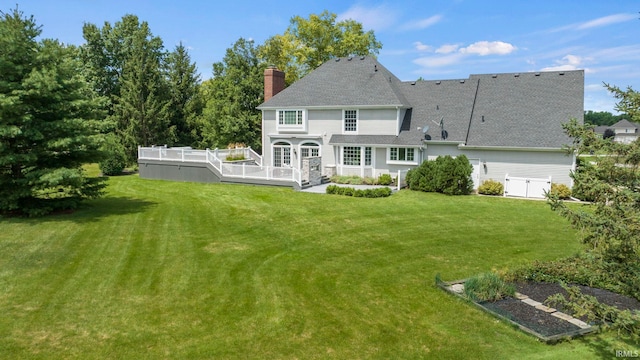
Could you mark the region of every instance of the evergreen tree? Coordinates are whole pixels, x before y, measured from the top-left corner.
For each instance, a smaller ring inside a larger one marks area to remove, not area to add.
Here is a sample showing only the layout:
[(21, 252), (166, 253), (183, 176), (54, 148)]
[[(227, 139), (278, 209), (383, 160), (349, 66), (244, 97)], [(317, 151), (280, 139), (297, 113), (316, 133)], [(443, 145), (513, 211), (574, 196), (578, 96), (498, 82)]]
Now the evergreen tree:
[(96, 102), (81, 73), (75, 49), (64, 46), (53, 40), (36, 41), (41, 32), (32, 16), (28, 18), (16, 9), (9, 13), (0, 12), (0, 212), (39, 215), (57, 210), (77, 207), (81, 200), (100, 196), (105, 185), (104, 179), (86, 177), (82, 168), (83, 164), (100, 160), (99, 142), (92, 119), (95, 114)]
[(113, 26), (106, 21), (101, 29), (92, 24), (84, 24), (83, 33), (86, 43), (81, 49), (82, 58), (85, 65), (85, 74), (96, 92), (108, 98), (106, 105), (108, 116), (105, 129), (116, 134), (119, 140), (126, 149), (129, 163), (135, 162), (137, 155), (137, 145), (165, 144), (172, 145), (176, 139), (175, 127), (170, 127), (169, 97), (169, 88), (164, 69), (164, 61), (165, 55), (162, 40), (151, 33), (147, 22), (140, 22), (136, 15), (126, 15)]
[(194, 145), (198, 139), (197, 133), (195, 130), (197, 117), (201, 115), (204, 106), (198, 97), (198, 89), (200, 81), (200, 77), (197, 73), (196, 63), (192, 63), (187, 50), (181, 42), (167, 58), (166, 63), (170, 97), (169, 102), (170, 120), (171, 126), (176, 128), (177, 144), (184, 145)]
[(574, 195), (593, 201), (593, 206), (587, 209), (568, 206), (556, 196), (549, 194), (551, 204), (553, 209), (558, 211), (571, 222), (573, 226), (579, 229), (584, 243), (589, 245), (589, 251), (607, 262), (637, 264), (640, 254), (640, 142), (636, 141), (629, 144), (617, 143), (603, 138), (594, 133), (591, 125), (579, 125), (575, 119), (564, 125), (566, 131), (573, 139), (573, 144), (567, 147), (568, 151), (580, 155), (596, 155), (589, 162), (582, 161), (572, 176), (574, 180)]
[(161, 53), (148, 42), (144, 33), (139, 32), (132, 38), (131, 46), (134, 51), (124, 65), (120, 79), (120, 94), (115, 105), (114, 117), (117, 122), (117, 134), (119, 135), (128, 155), (130, 162), (135, 162), (137, 158), (137, 146), (166, 145), (172, 145), (175, 140), (175, 126), (171, 126), (168, 97), (168, 85), (161, 70)]

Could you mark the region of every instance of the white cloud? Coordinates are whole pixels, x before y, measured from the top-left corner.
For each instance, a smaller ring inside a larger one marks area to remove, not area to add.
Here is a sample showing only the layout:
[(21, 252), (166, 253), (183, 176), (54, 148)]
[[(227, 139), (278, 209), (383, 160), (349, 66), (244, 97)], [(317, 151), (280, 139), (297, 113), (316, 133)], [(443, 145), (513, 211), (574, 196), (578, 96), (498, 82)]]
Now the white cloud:
[(598, 27), (602, 27), (633, 20), (637, 19), (637, 15), (629, 13), (622, 13), (602, 17), (580, 23), (576, 23), (556, 28), (549, 30), (550, 33), (560, 32), (564, 31), (573, 30), (586, 30)]
[(409, 22), (403, 26), (402, 25), (402, 30), (417, 30), (424, 29), (426, 28), (434, 25), (441, 21), (443, 17), (442, 15), (436, 15), (423, 19)]
[(381, 5), (374, 7), (366, 7), (359, 5), (355, 5), (336, 17), (338, 21), (350, 19), (355, 20), (363, 24), (363, 27), (367, 30), (381, 31), (390, 27), (397, 21), (398, 15), (397, 11), (385, 5)]
[(637, 19), (637, 14), (621, 13), (623, 14), (617, 14), (606, 16), (589, 21), (579, 24), (576, 28), (580, 30), (588, 29), (596, 27), (607, 26), (613, 24), (624, 22), (632, 20)]
[(441, 54), (447, 54), (455, 52), (458, 50), (459, 46), (458, 44), (446, 44), (441, 46), (434, 52)]
[(432, 47), (423, 43), (419, 41), (415, 42), (414, 43), (415, 49), (421, 52), (427, 52), (432, 50)]
[(480, 41), (459, 50), (461, 53), (470, 54), (476, 54), (481, 56), (492, 55), (505, 55), (509, 54), (513, 52), (518, 49), (513, 45), (505, 42), (499, 41)]
[(423, 67), (443, 67), (453, 65), (458, 63), (464, 58), (464, 54), (458, 53), (449, 54), (444, 56), (438, 56), (422, 57), (414, 60), (413, 63)]
[[(565, 56), (562, 59), (554, 61), (556, 65), (543, 68), (542, 71), (567, 71), (576, 70), (584, 67), (585, 58), (570, 54)], [(587, 69), (584, 70), (587, 71)]]

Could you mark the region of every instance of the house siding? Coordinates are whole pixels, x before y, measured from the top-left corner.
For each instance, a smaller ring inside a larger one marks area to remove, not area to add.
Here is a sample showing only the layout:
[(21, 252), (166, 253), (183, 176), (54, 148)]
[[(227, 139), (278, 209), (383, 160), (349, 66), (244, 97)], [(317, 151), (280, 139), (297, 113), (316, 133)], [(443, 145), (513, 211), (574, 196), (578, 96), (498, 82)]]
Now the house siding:
[(358, 134), (363, 135), (380, 135), (395, 134), (397, 130), (397, 126), (398, 122), (396, 109), (363, 109), (359, 111), (359, 125)]
[[(490, 179), (503, 182), (507, 174), (514, 177), (543, 178), (551, 177), (553, 182), (572, 186), (572, 180), (569, 176), (574, 164), (574, 157), (568, 155), (562, 151), (518, 151), (496, 150), (470, 149), (460, 148), (456, 145), (428, 145), (426, 151), (428, 160), (432, 160), (441, 155), (457, 156), (463, 154), (471, 160), (478, 160), (479, 184)], [(485, 170), (483, 165), (486, 161), (487, 166)]]

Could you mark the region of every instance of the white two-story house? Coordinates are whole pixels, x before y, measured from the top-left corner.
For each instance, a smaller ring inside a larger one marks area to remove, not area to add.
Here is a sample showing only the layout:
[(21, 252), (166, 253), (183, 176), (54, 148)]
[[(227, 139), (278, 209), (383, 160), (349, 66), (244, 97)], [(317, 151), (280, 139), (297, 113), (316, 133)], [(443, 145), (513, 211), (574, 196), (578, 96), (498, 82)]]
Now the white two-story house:
[(300, 168), (303, 157), (321, 157), (323, 174), (355, 175), (376, 177), (384, 173), (393, 173), (415, 167), (423, 161), (442, 155), (467, 155), (474, 167), (474, 181), (477, 185), (487, 179), (504, 179), (505, 175), (538, 178), (552, 178), (554, 182), (571, 185), (570, 172), (575, 167), (575, 159), (561, 148), (571, 140), (563, 133), (562, 124), (573, 118), (583, 121), (584, 71), (572, 71), (471, 75), (468, 79), (402, 82), (372, 57), (350, 57), (331, 60), (285, 89), (284, 74), (272, 67), (265, 71), (265, 102), (258, 107), (262, 112), (263, 165)]

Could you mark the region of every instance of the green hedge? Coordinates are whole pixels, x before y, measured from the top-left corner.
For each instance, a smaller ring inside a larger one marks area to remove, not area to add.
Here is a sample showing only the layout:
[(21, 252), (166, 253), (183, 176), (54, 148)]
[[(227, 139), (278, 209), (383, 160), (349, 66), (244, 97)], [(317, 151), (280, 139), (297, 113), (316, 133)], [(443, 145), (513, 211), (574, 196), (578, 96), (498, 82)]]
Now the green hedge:
[(391, 195), (392, 191), (389, 187), (385, 187), (369, 189), (357, 189), (350, 187), (342, 187), (335, 185), (329, 185), (326, 189), (326, 193), (329, 194), (358, 197), (373, 198), (387, 197)]

